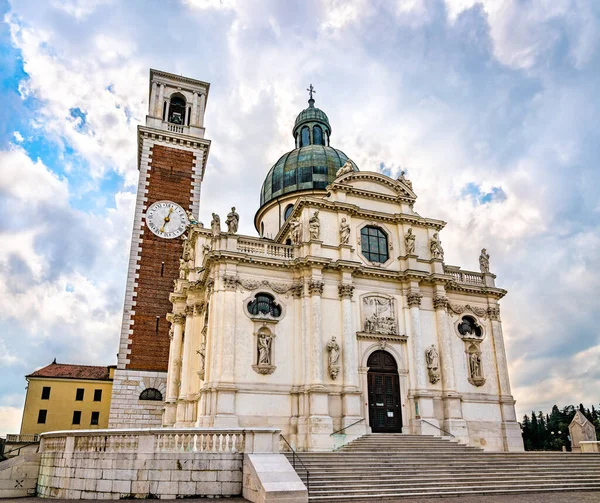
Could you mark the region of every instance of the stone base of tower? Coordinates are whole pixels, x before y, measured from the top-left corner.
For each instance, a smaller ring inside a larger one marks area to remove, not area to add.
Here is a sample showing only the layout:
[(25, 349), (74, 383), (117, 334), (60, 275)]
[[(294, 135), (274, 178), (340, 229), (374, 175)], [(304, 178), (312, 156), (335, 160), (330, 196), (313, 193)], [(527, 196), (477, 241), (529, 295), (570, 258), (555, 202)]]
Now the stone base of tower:
[(129, 370), (125, 369), (116, 369), (114, 376), (109, 421), (109, 428), (139, 428), (160, 427), (162, 423), (162, 417), (164, 406), (164, 400), (139, 400), (140, 395), (143, 391), (150, 388), (158, 390), (164, 398), (166, 393), (167, 372)]

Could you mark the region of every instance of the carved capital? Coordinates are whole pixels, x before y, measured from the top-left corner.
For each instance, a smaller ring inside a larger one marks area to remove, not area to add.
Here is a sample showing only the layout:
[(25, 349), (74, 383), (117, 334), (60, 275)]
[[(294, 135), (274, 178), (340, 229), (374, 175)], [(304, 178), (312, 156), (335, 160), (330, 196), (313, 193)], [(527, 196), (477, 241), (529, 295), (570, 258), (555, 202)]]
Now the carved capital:
[(205, 302), (203, 301), (200, 302), (195, 304), (194, 305), (194, 315), (201, 315), (204, 310), (205, 306)]
[(186, 316), (188, 316), (193, 315), (194, 311), (194, 306), (192, 305), (187, 305), (185, 308), (185, 312)]
[(228, 290), (234, 290), (237, 288), (238, 280), (237, 276), (234, 276), (227, 275), (223, 276), (223, 284), (225, 289)]
[(446, 309), (449, 303), (449, 301), (447, 297), (443, 296), (435, 296), (433, 299), (433, 304), (435, 309)]
[(301, 297), (303, 293), (304, 289), (302, 283), (295, 283), (290, 289), (290, 291), (293, 297)]
[(419, 307), (421, 304), (422, 295), (419, 293), (414, 292), (410, 292), (407, 296), (407, 300), (409, 307)]
[(172, 317), (172, 323), (177, 324), (181, 324), (185, 322), (186, 315), (183, 313), (174, 313)]
[(310, 295), (323, 295), (324, 283), (320, 281), (311, 281), (308, 288), (309, 290)]
[(488, 307), (487, 312), (488, 315), (491, 320), (499, 320), (500, 318), (500, 311), (499, 307)]
[(356, 288), (352, 285), (346, 284), (342, 284), (338, 286), (339, 297), (343, 299), (343, 298), (347, 298), (352, 299), (354, 290)]

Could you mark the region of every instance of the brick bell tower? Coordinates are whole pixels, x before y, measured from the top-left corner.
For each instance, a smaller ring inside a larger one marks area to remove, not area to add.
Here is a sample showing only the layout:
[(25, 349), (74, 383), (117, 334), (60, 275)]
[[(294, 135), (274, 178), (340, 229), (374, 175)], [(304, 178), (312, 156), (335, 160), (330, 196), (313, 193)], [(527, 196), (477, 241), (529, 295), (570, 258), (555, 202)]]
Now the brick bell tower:
[(165, 395), (169, 352), (169, 324), (165, 315), (173, 309), (168, 297), (179, 272), (179, 259), (182, 253), (183, 244), (180, 238), (187, 223), (187, 211), (198, 217), (201, 186), (211, 141), (204, 139), (204, 115), (210, 85), (205, 82), (150, 69), (149, 109), (145, 126), (138, 126), (138, 160), (139, 178), (117, 367), (114, 377), (109, 422), (110, 428), (145, 427), (161, 426)]

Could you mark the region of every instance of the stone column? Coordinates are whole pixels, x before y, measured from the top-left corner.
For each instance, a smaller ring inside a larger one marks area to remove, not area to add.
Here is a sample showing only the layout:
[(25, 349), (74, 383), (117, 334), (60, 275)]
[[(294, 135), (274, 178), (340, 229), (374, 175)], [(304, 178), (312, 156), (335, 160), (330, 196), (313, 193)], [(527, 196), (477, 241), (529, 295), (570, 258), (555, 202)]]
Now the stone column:
[(413, 349), (414, 366), (416, 373), (416, 377), (415, 382), (417, 391), (426, 389), (426, 375), (424, 353), (421, 330), (420, 317), (420, 308), (422, 296), (418, 291), (411, 290), (407, 296), (407, 303), (409, 307), (412, 331), (411, 338)]
[(309, 335), (310, 387), (309, 448), (314, 451), (331, 450), (334, 441), (330, 435), (333, 431), (333, 424), (329, 412), (329, 402), (327, 390), (323, 384), (323, 349), (321, 299), (324, 287), (323, 281), (313, 279), (309, 282), (308, 289), (311, 297), (310, 304), (312, 317)]
[(446, 309), (448, 305), (448, 299), (443, 295), (438, 294), (434, 297), (433, 302), (436, 314), (436, 320), (438, 340), (440, 345), (440, 355), (443, 387), (444, 391), (455, 391), (456, 387), (454, 366), (452, 354), (452, 342), (450, 338), (450, 334), (447, 328), (448, 321)]
[(236, 307), (237, 275), (225, 274), (221, 279), (223, 302), (223, 317), (222, 321), (220, 353), (217, 357), (221, 360), (221, 365), (217, 388), (218, 393), (217, 408), (214, 424), (215, 427), (238, 427), (238, 421), (235, 411), (235, 386), (234, 379)]
[(186, 314), (183, 344), (180, 385), (177, 409), (176, 426), (187, 426), (187, 408), (186, 404), (189, 391), (190, 380), (191, 348), (191, 344), (193, 337), (192, 318), (193, 310), (193, 306), (186, 306), (185, 313)]
[(323, 292), (323, 283), (320, 281), (310, 281), (309, 286), (311, 313), (311, 324), (309, 350), (309, 358), (311, 371), (310, 374), (310, 385), (322, 385), (323, 381), (323, 346), (322, 331), (321, 308), (321, 296)]
[(169, 116), (170, 102), (169, 100), (165, 100), (166, 104), (165, 116), (164, 120), (168, 122)]
[(155, 116), (160, 118), (162, 119), (163, 108), (164, 98), (164, 92), (165, 84), (159, 83), (158, 85), (160, 89), (159, 90), (159, 95), (158, 99), (156, 103)]
[(412, 332), (410, 338), (413, 348), (413, 355), (414, 363), (409, 367), (415, 371), (415, 384), (414, 397), (415, 409), (414, 414), (415, 420), (413, 433), (420, 434), (428, 434), (439, 435), (439, 430), (436, 428), (439, 423), (434, 417), (433, 402), (432, 394), (427, 390), (426, 369), (421, 327), (420, 310), (422, 295), (418, 289), (414, 286), (407, 295), (407, 303), (410, 309), (410, 313)]
[(183, 324), (185, 320), (185, 315), (179, 314), (173, 314), (171, 320), (173, 330), (170, 343), (169, 360), (167, 380), (167, 392), (164, 426), (172, 426), (176, 420), (176, 402), (178, 398), (178, 387), (181, 377), (181, 361), (183, 330)]
[(201, 93), (200, 98), (200, 104), (198, 114), (198, 121), (197, 126), (199, 127), (203, 127), (206, 102), (206, 95)]
[(347, 284), (343, 284), (339, 286), (339, 295), (341, 299), (342, 311), (342, 334), (343, 346), (342, 355), (343, 375), (344, 381), (343, 386), (350, 391), (356, 390), (358, 386), (357, 342), (356, 335), (353, 331), (352, 314), (352, 298), (354, 290), (354, 286)]
[(341, 300), (342, 314), (342, 351), (343, 381), (342, 396), (343, 416), (342, 427), (351, 426), (344, 431), (346, 442), (365, 434), (366, 426), (365, 421), (350, 427), (362, 418), (361, 395), (359, 387), (357, 348), (357, 341), (356, 334), (353, 330), (352, 315), (352, 298), (354, 290), (354, 286), (350, 284), (341, 284), (337, 289)]
[(188, 119), (190, 112), (191, 108), (188, 106), (186, 106), (185, 111), (185, 118), (184, 116), (183, 126), (187, 126), (188, 124)]
[(152, 81), (152, 87), (150, 103), (149, 108), (149, 115), (154, 116), (156, 115), (157, 89), (157, 85), (156, 81)]
[(198, 105), (198, 92), (193, 92), (192, 106), (190, 124), (190, 126), (195, 126), (197, 125)]
[(488, 309), (488, 315), (491, 321), (493, 345), (494, 349), (497, 371), (500, 400), (500, 406), (502, 421), (502, 432), (504, 448), (507, 451), (514, 451), (519, 452), (524, 450), (523, 442), (520, 429), (517, 420), (515, 408), (515, 401), (511, 394), (507, 363), (500, 317), (500, 311), (498, 306), (490, 306)]
[(449, 303), (442, 286), (437, 286), (433, 301), (436, 314), (437, 335), (440, 348), (439, 354), (441, 366), (444, 410), (444, 416), (443, 429), (452, 434), (460, 441), (468, 444), (469, 439), (467, 426), (462, 414), (462, 404), (461, 395), (456, 392), (456, 381), (454, 364), (454, 360), (452, 354), (452, 335), (448, 328), (447, 307)]

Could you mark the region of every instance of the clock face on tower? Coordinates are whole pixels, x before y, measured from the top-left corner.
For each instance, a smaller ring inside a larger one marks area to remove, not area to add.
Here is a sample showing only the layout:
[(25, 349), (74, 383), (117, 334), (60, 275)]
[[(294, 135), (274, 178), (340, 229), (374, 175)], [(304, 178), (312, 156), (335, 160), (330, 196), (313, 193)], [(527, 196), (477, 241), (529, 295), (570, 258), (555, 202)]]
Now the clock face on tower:
[(159, 201), (152, 204), (148, 209), (146, 213), (146, 222), (149, 229), (157, 236), (168, 239), (173, 239), (178, 237), (184, 233), (189, 222), (185, 211), (182, 207), (175, 203), (170, 201)]

